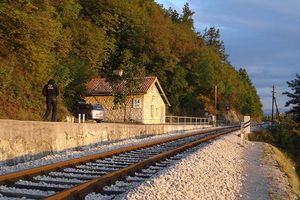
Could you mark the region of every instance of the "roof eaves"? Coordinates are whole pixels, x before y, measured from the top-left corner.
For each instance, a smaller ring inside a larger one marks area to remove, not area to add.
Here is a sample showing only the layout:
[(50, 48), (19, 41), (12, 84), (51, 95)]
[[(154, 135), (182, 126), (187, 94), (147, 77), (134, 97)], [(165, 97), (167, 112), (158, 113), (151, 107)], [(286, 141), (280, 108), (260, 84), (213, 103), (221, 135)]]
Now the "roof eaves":
[[(110, 92), (106, 92), (96, 93), (91, 92), (89, 93), (88, 93), (84, 96), (112, 96), (114, 95)], [(147, 93), (145, 92), (137, 92), (133, 93), (126, 96), (139, 95), (143, 95)]]
[(164, 92), (157, 78), (155, 82), (157, 84), (159, 92), (160, 92), (160, 94), (163, 98), (169, 107), (170, 106), (171, 106), (170, 102), (169, 102), (167, 97)]

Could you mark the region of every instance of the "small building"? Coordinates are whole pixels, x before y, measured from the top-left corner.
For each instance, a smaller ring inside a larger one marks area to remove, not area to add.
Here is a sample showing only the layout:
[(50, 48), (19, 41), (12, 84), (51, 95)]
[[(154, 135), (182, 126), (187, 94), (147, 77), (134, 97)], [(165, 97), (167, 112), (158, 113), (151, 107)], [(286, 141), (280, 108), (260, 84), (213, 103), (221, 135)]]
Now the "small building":
[[(126, 102), (126, 114), (125, 119), (146, 124), (156, 124), (165, 123), (165, 119), (166, 107), (171, 105), (168, 100), (157, 78), (158, 77), (145, 77), (140, 86), (137, 92), (127, 97)], [(102, 104), (105, 110), (106, 116), (107, 121), (124, 121), (124, 109), (115, 107), (113, 102), (114, 98), (112, 94), (112, 89), (109, 83), (103, 78), (95, 78), (88, 82), (86, 87), (87, 93), (85, 99), (87, 103), (95, 103)]]

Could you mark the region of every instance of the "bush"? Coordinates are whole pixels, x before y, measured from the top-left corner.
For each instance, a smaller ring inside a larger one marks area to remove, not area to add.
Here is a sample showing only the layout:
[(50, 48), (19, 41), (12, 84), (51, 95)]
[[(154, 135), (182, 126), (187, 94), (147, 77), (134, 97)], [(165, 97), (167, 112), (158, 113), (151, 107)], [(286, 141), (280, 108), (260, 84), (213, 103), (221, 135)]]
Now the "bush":
[(276, 124), (269, 128), (253, 134), (250, 134), (249, 139), (253, 141), (257, 141), (266, 142), (271, 144), (280, 149), (284, 152), (295, 161), (296, 165), (296, 170), (299, 178), (300, 176), (300, 133), (299, 124), (297, 124), (293, 121), (287, 118), (282, 120), (281, 124)]

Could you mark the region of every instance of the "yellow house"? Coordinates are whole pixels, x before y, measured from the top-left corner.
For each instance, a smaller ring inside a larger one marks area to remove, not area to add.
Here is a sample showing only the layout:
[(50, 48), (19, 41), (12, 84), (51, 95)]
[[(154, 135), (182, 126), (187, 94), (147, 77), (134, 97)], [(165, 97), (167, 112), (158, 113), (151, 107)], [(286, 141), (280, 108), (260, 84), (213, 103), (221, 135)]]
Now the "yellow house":
[[(145, 77), (140, 86), (139, 91), (132, 95), (127, 97), (126, 104), (126, 114), (125, 119), (143, 123), (146, 124), (156, 124), (165, 123), (166, 106), (171, 106), (157, 78), (158, 77)], [(88, 82), (86, 89), (87, 89), (87, 94), (85, 98), (87, 103), (95, 103), (102, 104), (105, 110), (106, 118), (107, 121), (123, 121), (124, 117), (124, 109), (119, 108), (115, 108), (113, 101), (112, 91), (111, 87), (107, 81), (103, 78), (95, 78)]]

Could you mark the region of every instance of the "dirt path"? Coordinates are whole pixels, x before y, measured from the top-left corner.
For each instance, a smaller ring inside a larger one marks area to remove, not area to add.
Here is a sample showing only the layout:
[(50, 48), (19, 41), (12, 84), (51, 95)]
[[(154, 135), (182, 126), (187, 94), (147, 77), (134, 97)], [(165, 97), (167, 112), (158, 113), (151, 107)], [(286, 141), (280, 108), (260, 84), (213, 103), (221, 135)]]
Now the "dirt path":
[(254, 199), (259, 200), (270, 200), (268, 189), (270, 187), (270, 183), (267, 177), (264, 172), (263, 159), (263, 155), (264, 143), (253, 143), (248, 142), (245, 146), (245, 149), (243, 153), (244, 157), (243, 172), (243, 176), (242, 187), (239, 193), (239, 199), (244, 200), (252, 200)]
[(259, 200), (267, 200), (271, 199), (276, 200), (281, 200), (296, 199), (296, 197), (291, 191), (286, 175), (280, 169), (277, 163), (272, 156), (273, 153), (269, 144), (258, 142), (248, 142), (245, 146), (244, 156), (243, 177), (242, 187), (239, 193), (239, 199), (248, 200), (256, 199)]

